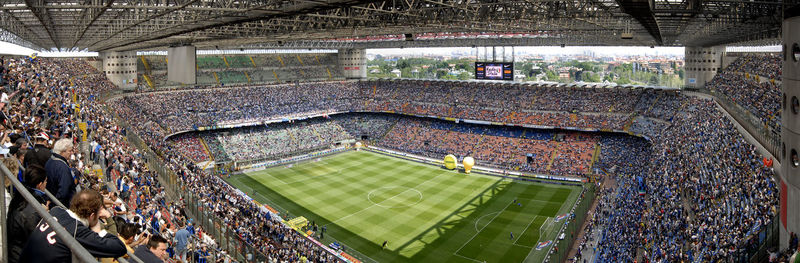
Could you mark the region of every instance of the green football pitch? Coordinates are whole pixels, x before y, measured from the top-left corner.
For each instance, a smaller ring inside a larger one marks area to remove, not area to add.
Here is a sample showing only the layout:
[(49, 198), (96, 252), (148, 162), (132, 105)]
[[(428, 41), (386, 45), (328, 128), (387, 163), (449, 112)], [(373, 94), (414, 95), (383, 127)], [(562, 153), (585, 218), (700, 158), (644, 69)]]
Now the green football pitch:
[[(292, 217), (302, 216), (327, 229), (322, 242), (326, 244), (337, 241), (346, 247), (345, 251), (365, 262), (541, 262), (549, 248), (535, 250), (537, 243), (555, 239), (561, 222), (554, 222), (555, 216), (567, 213), (578, 197), (581, 187), (521, 181), (486, 175), (461, 173), (434, 166), (365, 151), (351, 151), (289, 165), (282, 165), (229, 178), (228, 182), (258, 201), (269, 205)], [(384, 241), (389, 242), (384, 250), (380, 247)]]

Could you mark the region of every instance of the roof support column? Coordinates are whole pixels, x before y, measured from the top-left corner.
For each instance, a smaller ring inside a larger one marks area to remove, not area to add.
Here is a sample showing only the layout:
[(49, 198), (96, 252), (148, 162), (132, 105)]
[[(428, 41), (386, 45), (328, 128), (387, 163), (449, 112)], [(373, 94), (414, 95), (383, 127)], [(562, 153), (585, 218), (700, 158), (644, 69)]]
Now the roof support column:
[(138, 71), (137, 66), (137, 59), (135, 51), (130, 51), (126, 52), (102, 52), (98, 55), (102, 61), (102, 67), (98, 69), (103, 71), (108, 79), (117, 86), (124, 90), (132, 90), (136, 89), (138, 81), (137, 78)]
[(722, 59), (725, 53), (725, 48), (720, 46), (716, 47), (685, 47), (685, 63), (684, 67), (685, 75), (685, 84), (687, 87), (700, 88), (704, 86), (706, 82), (710, 81), (716, 74), (717, 70), (719, 70), (722, 64)]
[(781, 149), (779, 176), (780, 180), (778, 187), (780, 191), (780, 210), (779, 214), (780, 242), (780, 249), (788, 248), (789, 242), (789, 232), (800, 233), (800, 195), (800, 6), (787, 10), (782, 27), (783, 57), (783, 68), (782, 89), (783, 95), (781, 99), (782, 114)]
[(343, 74), (345, 78), (350, 79), (365, 79), (367, 75), (366, 72), (366, 49), (339, 49), (338, 56), (338, 61), (339, 69)]
[(196, 64), (196, 46), (180, 46), (178, 47), (168, 47), (167, 64), (167, 77), (168, 81), (192, 85), (197, 83), (196, 78), (197, 65)]

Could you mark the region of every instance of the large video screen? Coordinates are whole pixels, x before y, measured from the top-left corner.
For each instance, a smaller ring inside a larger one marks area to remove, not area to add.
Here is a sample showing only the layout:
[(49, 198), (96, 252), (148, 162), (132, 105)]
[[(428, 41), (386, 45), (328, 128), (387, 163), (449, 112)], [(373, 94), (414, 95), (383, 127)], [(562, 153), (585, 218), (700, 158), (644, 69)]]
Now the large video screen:
[(476, 79), (503, 80), (513, 80), (513, 63), (491, 62), (475, 62), (475, 73)]

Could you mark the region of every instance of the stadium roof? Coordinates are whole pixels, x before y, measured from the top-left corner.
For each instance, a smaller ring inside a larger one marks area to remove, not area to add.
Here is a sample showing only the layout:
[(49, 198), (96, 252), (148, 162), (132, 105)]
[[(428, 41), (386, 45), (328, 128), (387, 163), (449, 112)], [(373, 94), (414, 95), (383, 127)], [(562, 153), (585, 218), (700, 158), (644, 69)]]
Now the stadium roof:
[(150, 50), (180, 45), (191, 44), (203, 49), (224, 48), (370, 48), (460, 46), (612, 45), (703, 46), (749, 42), (753, 44), (773, 44), (779, 41), (782, 13), (786, 7), (795, 6), (800, 0), (773, 1), (743, 0), (580, 0), (576, 1), (542, 0), (517, 1), (503, 0), (486, 1), (464, 0), (392, 0), (382, 1), (360, 0), (246, 0), (5, 0), (0, 7), (0, 40), (40, 50), (74, 50), (105, 51)]

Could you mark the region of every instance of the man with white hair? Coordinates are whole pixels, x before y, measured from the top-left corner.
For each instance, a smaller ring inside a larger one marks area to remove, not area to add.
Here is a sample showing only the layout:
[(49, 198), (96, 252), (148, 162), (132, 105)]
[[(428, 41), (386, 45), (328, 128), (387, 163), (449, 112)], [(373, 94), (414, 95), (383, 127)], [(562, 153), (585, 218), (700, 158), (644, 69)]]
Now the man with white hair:
[(52, 151), (52, 155), (45, 165), (45, 169), (48, 177), (47, 190), (51, 192), (54, 196), (66, 206), (70, 206), (70, 201), (75, 193), (77, 184), (73, 172), (70, 168), (67, 160), (74, 152), (72, 140), (68, 138), (63, 138), (55, 142)]

